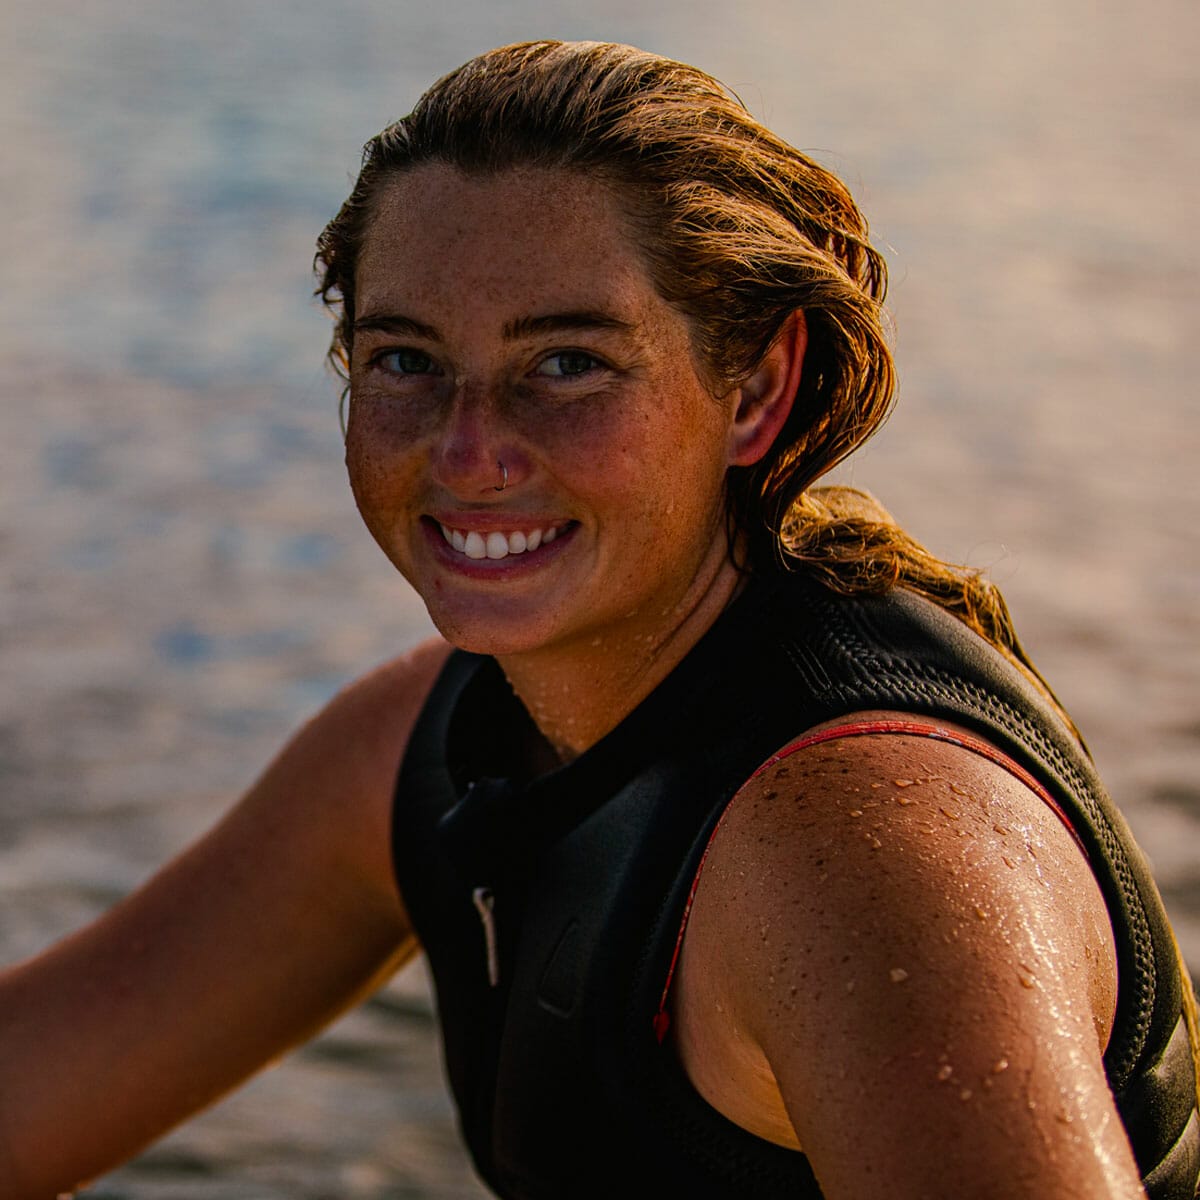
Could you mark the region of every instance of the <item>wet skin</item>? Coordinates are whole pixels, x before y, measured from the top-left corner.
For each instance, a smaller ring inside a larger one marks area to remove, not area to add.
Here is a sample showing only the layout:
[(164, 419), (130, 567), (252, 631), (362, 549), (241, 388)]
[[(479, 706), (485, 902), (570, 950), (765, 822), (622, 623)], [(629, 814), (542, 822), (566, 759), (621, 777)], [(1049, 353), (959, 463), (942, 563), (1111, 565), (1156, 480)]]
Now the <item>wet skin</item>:
[[(702, 878), (673, 993), (673, 1047), (693, 1084), (720, 1111), (762, 1137), (806, 1150), (830, 1200), (934, 1197), (1126, 1199), (1143, 1195), (1099, 1060), (1115, 997), (1114, 954), (1104, 906), (1086, 862), (1040, 800), (1009, 776), (953, 745), (874, 735), (802, 752), (749, 781), (731, 806)], [(722, 529), (721, 484), (728, 466), (757, 461), (785, 419), (803, 361), (804, 319), (796, 315), (755, 373), (723, 397), (709, 394), (691, 358), (686, 322), (656, 295), (610, 195), (578, 177), (530, 173), (474, 178), (427, 166), (397, 182), (383, 195), (362, 259), (347, 460), (363, 519), (454, 643), (495, 653), (554, 748), (566, 756), (591, 744), (634, 707), (706, 631), (736, 588)], [(117, 1163), (354, 1004), (418, 949), (387, 852), (396, 764), (449, 647), (433, 642), (356, 681), (302, 728), (221, 824), (93, 925), (0, 977), (0, 1176), (16, 1198), (55, 1195)], [(506, 540), (497, 558), (477, 557), (483, 534), (543, 533), (532, 553)], [(921, 782), (894, 796), (896, 779)], [(460, 552), (440, 526), (459, 531)]]
[[(496, 655), (550, 743), (567, 757), (612, 729), (703, 634), (737, 587), (723, 532), (722, 482), (729, 465), (757, 461), (778, 429), (802, 367), (803, 327), (799, 317), (758, 374), (724, 397), (710, 394), (692, 357), (687, 322), (658, 296), (610, 193), (577, 176), (531, 171), (472, 178), (446, 167), (421, 167), (384, 192), (360, 262), (347, 463), (362, 516), (386, 554), (423, 596), (438, 627), (453, 644)], [(954, 745), (874, 736), (801, 756), (744, 787), (713, 846), (684, 945), (673, 1001), (673, 1047), (688, 1078), (714, 1107), (759, 1136), (807, 1151), (830, 1197), (922, 1195), (1130, 1197), (1142, 1194), (1100, 1065), (1115, 995), (1114, 954), (1106, 912), (1088, 865), (1036, 795)], [(841, 799), (916, 775), (970, 784), (978, 821), (939, 819), (940, 806), (892, 804), (868, 841)], [(478, 557), (489, 533), (554, 531), (535, 551)], [(1038, 828), (1050, 889), (1036, 857), (1014, 858), (1000, 828)], [(1036, 965), (1033, 987), (1017, 973)], [(871, 1113), (869, 1146), (859, 1137)]]
[[(564, 750), (576, 751), (617, 722), (633, 693), (645, 694), (661, 679), (727, 602), (738, 579), (728, 559), (723, 519), (723, 479), (730, 464), (756, 460), (783, 418), (746, 387), (714, 397), (696, 369), (686, 319), (659, 297), (611, 191), (574, 173), (523, 170), (473, 177), (443, 165), (428, 165), (400, 177), (383, 194), (359, 261), (346, 462), (359, 509), (381, 548), (422, 596), (439, 631), (459, 647), (497, 655), (538, 719), (559, 727)], [(448, 543), (442, 528), (480, 535), (554, 531), (551, 543), (497, 559), (472, 557)], [(596, 715), (551, 711), (553, 694), (584, 682), (596, 701)]]

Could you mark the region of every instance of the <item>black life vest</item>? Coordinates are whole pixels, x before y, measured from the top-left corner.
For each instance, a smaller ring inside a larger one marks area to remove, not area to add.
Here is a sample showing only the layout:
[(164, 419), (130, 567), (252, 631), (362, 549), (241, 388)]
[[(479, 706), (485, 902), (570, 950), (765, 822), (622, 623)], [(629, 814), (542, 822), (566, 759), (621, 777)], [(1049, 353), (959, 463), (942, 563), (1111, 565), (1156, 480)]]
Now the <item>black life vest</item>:
[(1200, 1129), (1192, 1043), (1182, 1015), (1187, 981), (1150, 871), (1082, 748), (1020, 671), (951, 615), (907, 591), (847, 599), (798, 574), (777, 580), (754, 581), (664, 682), (614, 731), (566, 767), (533, 778), (525, 764), (538, 733), (493, 660), (459, 652), (450, 657), (418, 721), (398, 779), (392, 836), (397, 879), (434, 976), (448, 1074), (468, 1148), (484, 1181), (508, 1200), (552, 1200), (679, 1195), (694, 1200), (815, 1200), (822, 1194), (804, 1155), (758, 1138), (725, 1119), (698, 1096), (652, 1027), (686, 897), (708, 836), (726, 805), (758, 765), (784, 744), (818, 722), (867, 709), (898, 710), (952, 720), (972, 728), (1039, 779), (1068, 816), (1092, 863), (1116, 932), (1119, 1002), (1104, 1067), (1151, 1200), (1194, 1200), (1200, 1175)]

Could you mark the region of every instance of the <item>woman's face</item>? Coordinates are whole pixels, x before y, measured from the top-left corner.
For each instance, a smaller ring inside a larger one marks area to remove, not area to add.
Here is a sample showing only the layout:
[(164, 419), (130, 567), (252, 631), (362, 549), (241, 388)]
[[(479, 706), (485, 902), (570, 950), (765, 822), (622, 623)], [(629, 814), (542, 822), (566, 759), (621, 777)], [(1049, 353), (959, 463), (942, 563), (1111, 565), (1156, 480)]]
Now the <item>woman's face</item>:
[(452, 643), (477, 651), (507, 655), (568, 644), (599, 645), (617, 631), (644, 638), (673, 623), (710, 588), (730, 578), (723, 521), (723, 481), (730, 454), (734, 402), (710, 395), (697, 374), (685, 319), (659, 297), (608, 188), (576, 174), (539, 169), (472, 176), (441, 164), (424, 165), (396, 179), (382, 192), (358, 263), (347, 460), (352, 486), (363, 519), (386, 554), (421, 595), (436, 625)]

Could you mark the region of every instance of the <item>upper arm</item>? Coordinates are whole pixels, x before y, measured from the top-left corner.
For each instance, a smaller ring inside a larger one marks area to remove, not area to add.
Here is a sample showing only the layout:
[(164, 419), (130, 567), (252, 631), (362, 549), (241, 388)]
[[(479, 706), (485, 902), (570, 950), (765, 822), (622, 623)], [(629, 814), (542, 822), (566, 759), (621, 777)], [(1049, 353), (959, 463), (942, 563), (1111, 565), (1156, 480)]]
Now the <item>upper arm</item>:
[(938, 1196), (1141, 1196), (1136, 1171), (1101, 1066), (1115, 999), (1115, 950), (1101, 895), (1081, 850), (1046, 804), (1003, 769), (958, 746), (917, 737), (858, 736), (804, 749), (755, 778), (733, 804), (714, 843), (695, 903), (701, 937), (716, 947), (726, 1003), (769, 1063), (797, 1135), (830, 1200)]
[(45, 1196), (120, 1162), (157, 1135), (320, 1027), (379, 981), (416, 948), (391, 876), (389, 826), (394, 776), (410, 729), (449, 648), (431, 643), (351, 685), (297, 733), (254, 786), (216, 827), (103, 917), (36, 958), (12, 968), (0, 980), (0, 1077), (3, 1081), (3, 1135), (13, 1162), (7, 1175), (26, 1181), (18, 1195)]

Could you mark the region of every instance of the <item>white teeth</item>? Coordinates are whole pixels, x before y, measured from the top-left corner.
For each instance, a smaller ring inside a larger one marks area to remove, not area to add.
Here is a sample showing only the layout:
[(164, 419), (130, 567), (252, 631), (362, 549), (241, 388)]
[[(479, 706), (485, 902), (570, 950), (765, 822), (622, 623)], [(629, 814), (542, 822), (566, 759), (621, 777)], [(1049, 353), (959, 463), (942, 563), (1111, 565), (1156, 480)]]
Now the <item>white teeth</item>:
[(544, 529), (535, 529), (527, 533), (519, 530), (508, 534), (498, 531), (491, 531), (485, 534), (477, 531), (464, 531), (439, 524), (444, 540), (457, 551), (474, 560), (487, 558), (495, 560), (535, 550), (541, 545), (553, 542), (561, 531), (559, 527), (551, 526)]

